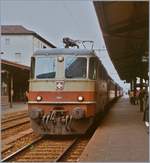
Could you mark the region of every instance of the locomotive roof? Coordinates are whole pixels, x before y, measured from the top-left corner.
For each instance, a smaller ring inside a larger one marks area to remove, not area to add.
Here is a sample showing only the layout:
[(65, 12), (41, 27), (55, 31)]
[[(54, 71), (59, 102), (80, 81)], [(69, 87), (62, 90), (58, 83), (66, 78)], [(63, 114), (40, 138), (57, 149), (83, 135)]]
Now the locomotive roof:
[(71, 54), (76, 55), (80, 54), (78, 55), (93, 55), (94, 51), (95, 50), (81, 49), (76, 49), (62, 48), (52, 48), (50, 49), (45, 49), (37, 50), (36, 53), (35, 51), (33, 55), (35, 56), (38, 55), (52, 55), (56, 54), (55, 55), (59, 54), (59, 55), (61, 54), (66, 55)]

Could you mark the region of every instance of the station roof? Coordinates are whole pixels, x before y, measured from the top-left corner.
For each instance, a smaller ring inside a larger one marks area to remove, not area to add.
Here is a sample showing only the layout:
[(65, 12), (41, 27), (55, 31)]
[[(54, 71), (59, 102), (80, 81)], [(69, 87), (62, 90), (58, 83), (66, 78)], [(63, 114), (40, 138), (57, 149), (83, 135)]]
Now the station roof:
[(1, 73), (3, 73), (8, 72), (11, 76), (12, 74), (14, 79), (17, 83), (21, 83), (26, 81), (29, 80), (30, 68), (30, 67), (24, 65), (9, 61), (5, 60), (1, 60)]
[(2, 59), (1, 62), (2, 68), (5, 67), (12, 69), (19, 69), (17, 70), (21, 69), (20, 70), (30, 71), (30, 67), (25, 65), (20, 64), (13, 62), (5, 60)]
[(2, 25), (1, 28), (1, 34), (4, 35), (32, 35), (42, 41), (50, 47), (55, 48), (57, 47), (51, 43), (35, 32), (27, 29), (21, 25)]
[(112, 61), (122, 80), (130, 81), (136, 77), (142, 77), (146, 79), (148, 78), (148, 60), (147, 62), (149, 48), (148, 50), (149, 15), (149, 1), (143, 1), (140, 2), (136, 1), (121, 2), (114, 1), (116, 2), (110, 1), (94, 1), (94, 5), (103, 35), (108, 52)]

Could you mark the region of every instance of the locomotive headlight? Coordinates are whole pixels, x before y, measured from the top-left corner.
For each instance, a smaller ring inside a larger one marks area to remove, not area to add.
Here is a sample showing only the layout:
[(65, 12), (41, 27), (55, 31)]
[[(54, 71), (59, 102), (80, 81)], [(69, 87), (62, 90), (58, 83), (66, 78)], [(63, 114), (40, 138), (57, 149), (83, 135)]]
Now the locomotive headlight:
[(57, 59), (58, 62), (63, 62), (64, 61), (64, 57), (63, 56), (59, 56)]
[(84, 99), (84, 97), (80, 96), (78, 96), (78, 101), (83, 101)]
[(41, 96), (37, 96), (36, 99), (37, 101), (41, 101), (42, 99), (42, 97)]

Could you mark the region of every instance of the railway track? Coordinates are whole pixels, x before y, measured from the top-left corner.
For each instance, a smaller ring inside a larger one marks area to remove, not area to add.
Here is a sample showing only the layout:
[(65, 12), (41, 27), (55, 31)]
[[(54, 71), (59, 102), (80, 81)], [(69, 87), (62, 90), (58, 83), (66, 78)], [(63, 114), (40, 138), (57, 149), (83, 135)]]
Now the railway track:
[(30, 120), (28, 116), (23, 117), (25, 116), (21, 117), (18, 117), (17, 119), (17, 117), (14, 119), (2, 121), (1, 126), (1, 131), (4, 131), (14, 127), (19, 126), (26, 123), (29, 123)]
[(90, 139), (91, 138), (82, 138), (78, 139), (72, 148), (70, 148), (64, 155), (63, 154), (61, 158), (56, 161), (59, 162), (77, 162), (80, 156), (88, 143)]
[(25, 120), (30, 118), (28, 118), (28, 114), (27, 111), (19, 111), (17, 112), (9, 113), (2, 115), (1, 124), (1, 129), (2, 127), (1, 131), (12, 127), (14, 124), (20, 123), (24, 121), (27, 121)]
[(2, 117), (1, 126), (1, 139), (5, 139), (9, 137), (10, 136), (14, 135), (19, 132), (23, 131), (30, 128), (30, 119), (29, 119), (27, 111), (20, 111), (22, 112), (18, 112), (15, 114), (16, 113), (11, 113), (7, 114)]
[(6, 130), (3, 130), (1, 133), (1, 140), (3, 140), (9, 137), (13, 137), (12, 136), (17, 134), (18, 133), (26, 130), (30, 128), (31, 128), (31, 126), (29, 122), (27, 123), (18, 125), (18, 126), (10, 128)]
[(7, 138), (1, 141), (2, 145), (1, 156), (3, 158), (5, 158), (15, 152), (23, 147), (28, 144), (32, 142), (40, 136), (36, 134), (31, 130), (33, 129), (29, 129), (22, 132), (18, 133), (17, 134), (12, 136), (12, 137)]
[(19, 113), (15, 115), (14, 114), (12, 115), (8, 115), (3, 117), (1, 123), (4, 124), (4, 123), (13, 121), (18, 119), (27, 117), (28, 116), (27, 112), (25, 112), (21, 113), (23, 112)]
[(14, 118), (21, 116), (29, 114), (27, 112), (27, 110), (24, 111), (20, 111), (9, 113), (2, 114), (2, 117), (1, 122), (6, 121), (9, 119), (16, 119)]
[(11, 161), (26, 162), (33, 161), (37, 162), (44, 161), (54, 161), (61, 157), (61, 154), (65, 152), (76, 140), (76, 139), (63, 140), (59, 140), (51, 139), (53, 140), (45, 139), (44, 139), (41, 137), (35, 140), (31, 143), (25, 146), (9, 156), (2, 160), (3, 162), (6, 161)]
[(82, 138), (77, 137), (79, 138), (59, 139), (53, 139), (43, 138), (41, 137), (35, 140), (31, 143), (25, 146), (14, 153), (8, 156), (2, 160), (3, 162), (7, 161), (14, 162), (31, 162), (29, 161), (36, 162), (41, 162), (50, 161), (57, 162), (68, 161), (72, 160), (73, 161), (77, 161), (77, 160), (88, 142), (89, 138), (88, 140), (82, 140)]

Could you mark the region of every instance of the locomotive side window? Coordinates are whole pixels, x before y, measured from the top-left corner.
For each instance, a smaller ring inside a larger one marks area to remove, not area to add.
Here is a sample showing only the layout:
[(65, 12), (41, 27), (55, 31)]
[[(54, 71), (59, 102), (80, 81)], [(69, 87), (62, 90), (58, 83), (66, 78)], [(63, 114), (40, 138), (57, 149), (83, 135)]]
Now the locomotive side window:
[(86, 71), (87, 69), (87, 59), (83, 57), (72, 57), (68, 56), (70, 57), (66, 57), (65, 62), (65, 77), (68, 78), (86, 78), (87, 74), (86, 76), (87, 73)]
[(44, 79), (55, 78), (56, 74), (56, 67), (55, 58), (51, 57), (38, 57), (36, 58), (35, 71), (35, 75), (37, 79)]
[(90, 58), (89, 65), (89, 79), (95, 80), (97, 75), (97, 59), (95, 58)]

